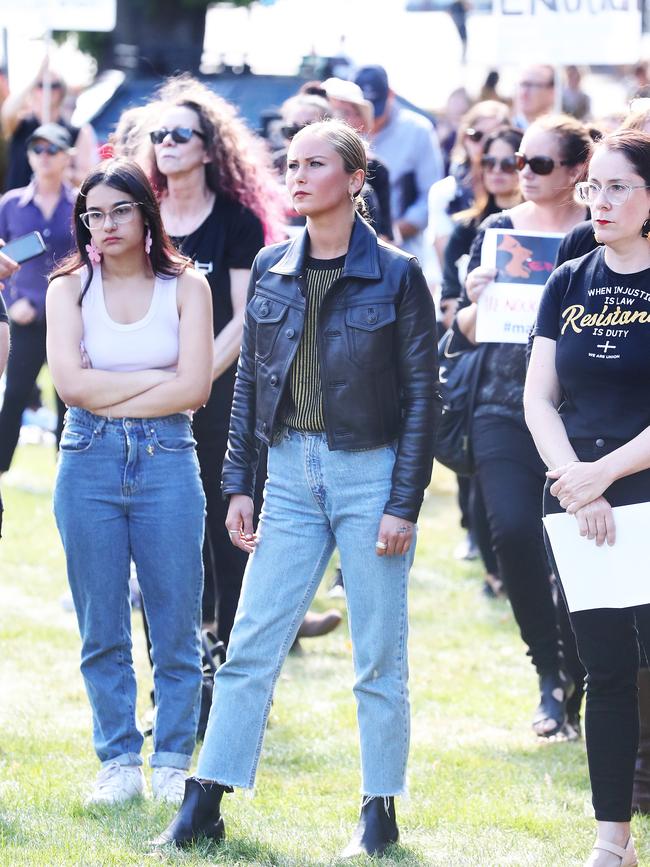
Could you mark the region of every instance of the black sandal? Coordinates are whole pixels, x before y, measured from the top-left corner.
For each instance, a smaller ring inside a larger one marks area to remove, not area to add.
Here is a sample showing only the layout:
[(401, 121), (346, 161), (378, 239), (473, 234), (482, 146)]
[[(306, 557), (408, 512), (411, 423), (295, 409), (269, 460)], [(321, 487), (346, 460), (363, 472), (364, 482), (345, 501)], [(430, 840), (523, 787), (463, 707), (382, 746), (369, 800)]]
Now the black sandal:
[[(552, 738), (562, 733), (567, 721), (566, 703), (573, 693), (575, 688), (573, 681), (562, 670), (539, 675), (540, 702), (533, 718), (532, 726), (538, 737), (545, 739)], [(554, 722), (553, 727), (545, 731), (539, 731), (536, 727), (547, 720)]]

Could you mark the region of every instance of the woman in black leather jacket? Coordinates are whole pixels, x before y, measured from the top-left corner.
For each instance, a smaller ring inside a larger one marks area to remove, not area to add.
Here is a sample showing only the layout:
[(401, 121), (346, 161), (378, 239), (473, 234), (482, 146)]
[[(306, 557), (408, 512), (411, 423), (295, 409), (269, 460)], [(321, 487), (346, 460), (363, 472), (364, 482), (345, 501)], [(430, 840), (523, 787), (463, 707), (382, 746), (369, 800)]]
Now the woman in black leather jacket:
[[(393, 796), (403, 793), (409, 741), (409, 711), (407, 677), (407, 581), (415, 545), (415, 524), (431, 471), (437, 405), (436, 312), (417, 260), (380, 241), (357, 211), (367, 162), (362, 139), (340, 120), (312, 124), (294, 137), (288, 152), (287, 183), (295, 209), (306, 216), (306, 228), (297, 239), (262, 249), (253, 266), (222, 487), (230, 502), (226, 523), (234, 545), (251, 554), (226, 661), (216, 676), (213, 706), (195, 778), (188, 779), (182, 808), (157, 843), (188, 844), (202, 834), (217, 840), (225, 834), (219, 810), (223, 792), (253, 786), (275, 680), (335, 547), (339, 549), (344, 572), (355, 667), (364, 795), (359, 824), (343, 855), (379, 854), (398, 837)], [(270, 445), (265, 501), (257, 532), (254, 528), (252, 495), (260, 442)]]

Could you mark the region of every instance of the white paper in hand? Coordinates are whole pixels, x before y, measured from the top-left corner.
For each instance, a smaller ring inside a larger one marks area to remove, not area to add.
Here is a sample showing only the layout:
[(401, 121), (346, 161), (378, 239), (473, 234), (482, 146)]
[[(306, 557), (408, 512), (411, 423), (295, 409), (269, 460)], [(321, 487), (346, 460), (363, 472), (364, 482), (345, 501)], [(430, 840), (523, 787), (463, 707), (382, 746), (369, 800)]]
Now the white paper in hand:
[(598, 547), (594, 541), (580, 535), (575, 516), (564, 513), (548, 515), (543, 520), (552, 548), (570, 611), (604, 608), (624, 608), (650, 603), (650, 562), (647, 555), (647, 542), (650, 531), (650, 502), (612, 508), (616, 529), (616, 543), (611, 547), (606, 543)]

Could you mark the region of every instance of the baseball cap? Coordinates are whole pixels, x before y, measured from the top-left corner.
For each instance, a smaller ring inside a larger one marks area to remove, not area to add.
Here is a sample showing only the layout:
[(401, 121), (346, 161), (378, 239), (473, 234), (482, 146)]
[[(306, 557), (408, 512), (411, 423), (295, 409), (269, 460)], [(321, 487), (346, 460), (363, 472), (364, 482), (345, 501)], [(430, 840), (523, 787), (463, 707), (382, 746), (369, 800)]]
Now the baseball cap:
[(51, 122), (39, 126), (28, 138), (26, 143), (28, 147), (34, 140), (45, 140), (63, 150), (70, 150), (72, 143), (70, 133), (61, 125)]
[(335, 77), (323, 81), (322, 86), (328, 98), (357, 105), (361, 110), (365, 122), (368, 127), (372, 124), (374, 113), (373, 104), (367, 99), (365, 99), (361, 89), (358, 85), (351, 81)]
[(371, 65), (360, 68), (355, 78), (355, 82), (360, 88), (364, 97), (372, 103), (374, 109), (375, 117), (379, 117), (384, 114), (389, 91), (388, 79), (386, 71), (381, 65)]

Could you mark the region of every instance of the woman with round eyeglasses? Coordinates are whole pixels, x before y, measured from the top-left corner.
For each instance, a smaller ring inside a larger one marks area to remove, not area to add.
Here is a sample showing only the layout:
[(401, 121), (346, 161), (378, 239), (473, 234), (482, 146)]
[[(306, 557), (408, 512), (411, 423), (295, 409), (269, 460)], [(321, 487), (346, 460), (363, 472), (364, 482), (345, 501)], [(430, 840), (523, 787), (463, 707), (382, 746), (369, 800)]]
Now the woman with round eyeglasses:
[[(593, 232), (600, 247), (559, 267), (547, 283), (539, 309), (525, 392), (526, 420), (549, 473), (544, 496), (544, 513), (566, 512), (576, 517), (576, 532), (599, 545), (620, 545), (612, 507), (650, 502), (650, 372), (648, 348), (650, 257), (650, 134), (628, 128), (604, 137), (597, 145), (589, 165), (589, 179), (576, 185), (577, 194), (591, 209)], [(570, 613), (579, 653), (587, 672), (586, 743), (598, 838), (586, 867), (634, 867), (638, 862), (630, 831), (633, 783), (639, 736), (637, 681), (640, 654), (650, 659), (650, 604), (621, 608), (593, 608)]]
[(82, 640), (81, 668), (92, 710), (94, 747), (102, 765), (89, 800), (93, 803), (119, 803), (145, 793), (141, 754), (143, 736), (136, 723), (136, 681), (132, 663), (129, 580), (131, 560), (135, 563), (150, 630), (157, 712), (153, 728), (152, 783), (154, 798), (174, 802), (180, 800), (195, 743), (201, 692), (200, 615), (205, 504), (190, 421), (191, 412), (207, 401), (211, 380), (211, 301), (208, 283), (172, 245), (163, 228), (155, 195), (145, 175), (135, 162), (115, 159), (101, 164), (82, 183), (72, 215), (77, 250), (53, 273), (47, 295), (48, 359), (54, 384), (68, 406), (54, 492), (54, 512), (66, 555), (68, 576)]
[[(540, 507), (546, 472), (523, 418), (526, 346), (518, 343), (491, 343), (485, 349), (473, 418), (472, 441), (477, 470), (476, 477), (485, 505), (500, 579), (504, 582), (520, 632), (538, 676), (540, 699), (533, 718), (533, 730), (540, 739), (561, 735), (572, 738), (579, 735), (580, 688), (564, 668), (581, 671), (575, 655), (573, 638), (564, 612), (556, 613), (548, 562), (543, 541)], [(583, 173), (592, 142), (586, 127), (568, 116), (550, 116), (533, 123), (525, 133), (517, 157), (519, 180), (525, 201), (484, 221), (473, 243), (465, 289), (469, 304), (457, 313), (458, 336), (474, 343), (478, 297), (496, 275), (495, 270), (479, 265), (482, 241), (487, 227), (564, 233), (585, 217), (586, 207), (574, 201), (574, 186)], [(561, 657), (558, 630), (559, 618), (567, 659)]]

